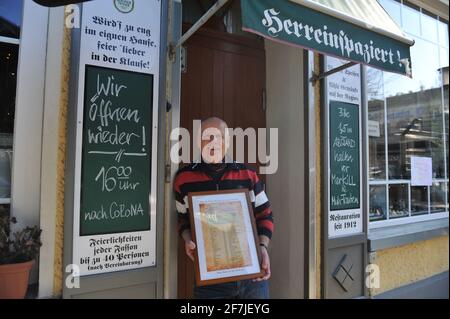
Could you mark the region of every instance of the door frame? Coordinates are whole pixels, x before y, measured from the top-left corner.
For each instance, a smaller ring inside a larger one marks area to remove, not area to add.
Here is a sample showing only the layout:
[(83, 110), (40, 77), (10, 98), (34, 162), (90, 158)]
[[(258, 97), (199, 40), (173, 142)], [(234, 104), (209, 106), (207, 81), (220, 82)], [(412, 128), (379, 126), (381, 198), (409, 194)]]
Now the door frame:
[[(264, 41), (259, 41), (239, 35), (229, 34), (225, 32), (206, 27), (202, 27), (193, 34), (189, 39), (186, 44), (191, 43), (203, 47), (217, 50), (220, 45), (220, 50), (257, 58), (262, 58), (265, 53), (265, 46)], [(179, 261), (178, 257), (179, 249), (178, 244), (179, 236), (176, 230), (176, 217), (171, 216), (170, 219), (174, 219), (174, 221), (169, 220), (166, 224), (166, 231), (169, 235), (169, 241), (174, 241), (165, 246), (170, 248), (167, 253), (170, 257), (168, 258), (170, 265), (174, 265), (173, 267), (168, 265), (166, 268), (170, 268), (172, 273), (166, 283), (171, 290), (171, 292), (164, 295), (173, 298), (179, 298), (178, 289), (179, 280), (178, 275), (178, 265)], [(167, 127), (176, 128), (180, 126), (182, 117), (181, 100), (182, 84), (180, 59), (175, 59), (173, 66), (172, 81), (171, 85), (172, 91), (171, 115), (168, 115), (172, 124)], [(167, 201), (166, 207), (170, 208), (166, 215), (170, 214), (174, 215), (175, 209), (173, 193), (165, 197)], [(169, 157), (167, 166), (170, 167), (170, 177), (169, 184), (171, 187), (175, 174), (178, 169), (178, 165), (171, 162)], [(187, 31), (192, 24), (181, 23), (180, 30)], [(168, 141), (172, 148), (178, 141)], [(261, 51), (262, 56), (258, 56), (257, 51)], [(180, 47), (175, 54), (180, 54)], [(264, 128), (268, 124), (264, 121)], [(176, 278), (175, 283), (170, 281)], [(266, 65), (265, 56), (264, 58), (264, 65)], [(175, 26), (178, 20), (173, 22)], [(263, 88), (267, 84), (264, 81)], [(223, 46), (219, 43), (226, 43)], [(189, 59), (189, 53), (186, 58)], [(189, 70), (189, 61), (187, 67)]]

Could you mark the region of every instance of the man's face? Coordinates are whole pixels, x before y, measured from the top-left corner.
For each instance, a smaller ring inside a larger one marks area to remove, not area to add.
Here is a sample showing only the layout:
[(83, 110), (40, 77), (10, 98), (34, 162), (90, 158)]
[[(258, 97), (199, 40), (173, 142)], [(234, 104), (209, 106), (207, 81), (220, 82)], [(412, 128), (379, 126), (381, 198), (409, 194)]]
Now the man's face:
[(201, 146), (202, 156), (203, 160), (207, 163), (218, 163), (222, 162), (226, 152), (225, 131), (226, 128), (221, 125), (202, 125), (202, 131)]

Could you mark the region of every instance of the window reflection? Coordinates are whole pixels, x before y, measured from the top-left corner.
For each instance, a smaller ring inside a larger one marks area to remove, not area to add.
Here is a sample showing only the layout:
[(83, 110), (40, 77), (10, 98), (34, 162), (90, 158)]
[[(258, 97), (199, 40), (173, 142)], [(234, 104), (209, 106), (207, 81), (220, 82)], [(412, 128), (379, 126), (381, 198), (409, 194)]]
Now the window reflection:
[[(448, 24), (413, 6), (408, 6), (392, 0), (378, 0), (393, 18), (398, 20), (401, 14), (402, 27), (409, 37), (415, 39), (415, 45), (411, 48), (412, 68), (413, 78), (367, 69), (368, 115), (369, 163), (370, 220), (372, 221), (422, 215), (448, 211), (449, 134), (448, 88), (449, 72)], [(411, 178), (411, 156), (432, 158), (432, 186), (410, 186)], [(387, 201), (387, 215), (379, 208), (384, 206)], [(388, 186), (387, 197), (382, 193)]]
[(428, 214), (428, 187), (426, 186), (413, 186), (415, 187), (411, 187), (411, 215), (417, 215)]
[(450, 164), (449, 155), (450, 155), (449, 148), (449, 138), (450, 140), (449, 131), (449, 69), (447, 66), (446, 70), (443, 70), (444, 87), (443, 88), (444, 94), (443, 92), (444, 100), (444, 122), (445, 130), (446, 148), (446, 152), (447, 156), (446, 160), (447, 166), (447, 174), (446, 179), (448, 179), (448, 174), (450, 173), (450, 169), (449, 162)]
[(449, 67), (449, 53), (448, 49), (442, 48), (440, 50), (440, 68)]
[(437, 19), (430, 16), (426, 14), (422, 13), (421, 17), (421, 21), (422, 33), (421, 31), (422, 36), (433, 42), (437, 42), (438, 40), (438, 23)]
[(438, 27), (439, 41), (440, 45), (448, 47), (449, 43), (449, 33), (448, 24), (441, 21), (438, 21)]
[(0, 198), (10, 198), (11, 176), (12, 151), (13, 141), (13, 131), (16, 88), (16, 79), (18, 51), (18, 47), (19, 46), (0, 42)]
[(416, 7), (414, 8), (407, 5), (403, 5), (402, 10), (402, 24), (404, 31), (405, 31), (414, 35), (420, 35), (420, 14)]
[(449, 209), (448, 208), (448, 203), (446, 200), (446, 183), (440, 182), (442, 183), (436, 182), (430, 187), (430, 207), (431, 213), (435, 213), (444, 212)]
[(368, 68), (368, 81), (367, 85), (368, 103), (369, 112), (368, 113), (369, 124), (368, 122), (369, 149), (369, 178), (372, 180), (384, 180), (386, 176), (385, 127), (384, 97), (383, 86), (383, 72), (372, 68)]
[(20, 28), (22, 16), (22, 10), (23, 0), (0, 0), (0, 36), (16, 38), (18, 39), (20, 35)]
[[(386, 102), (387, 106), (388, 130), (389, 141), (388, 146), (388, 170), (390, 179), (410, 179), (410, 156), (417, 156), (433, 157), (433, 178), (445, 178), (444, 164), (444, 141), (442, 117), (442, 90), (440, 78), (438, 46), (426, 41), (417, 39), (413, 52), (413, 75), (415, 79), (410, 79), (396, 75), (386, 75), (387, 79), (384, 84), (387, 96)], [(420, 63), (425, 55), (428, 63)]]
[(386, 213), (387, 209), (386, 194), (386, 185), (372, 185), (369, 192), (370, 202), (370, 208), (369, 215), (370, 221), (377, 221), (386, 219), (387, 215)]
[(439, 69), (441, 64), (439, 50), (439, 46), (429, 42), (415, 37), (415, 44), (411, 49), (412, 69), (413, 79), (403, 76), (386, 72), (384, 78), (385, 93), (386, 97), (395, 96), (424, 90), (438, 87), (441, 85)]
[(400, 3), (394, 0), (379, 0), (380, 4), (387, 10), (389, 14), (400, 27), (401, 25), (401, 12)]
[(409, 216), (408, 184), (397, 184), (395, 185), (389, 185), (389, 218), (392, 219)]

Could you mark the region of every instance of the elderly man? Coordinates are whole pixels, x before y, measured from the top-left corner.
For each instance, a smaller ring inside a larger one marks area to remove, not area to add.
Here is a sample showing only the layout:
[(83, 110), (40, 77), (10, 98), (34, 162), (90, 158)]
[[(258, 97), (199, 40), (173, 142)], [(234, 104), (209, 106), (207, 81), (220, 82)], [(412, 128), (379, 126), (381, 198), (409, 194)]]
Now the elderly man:
[(271, 274), (269, 257), (267, 249), (272, 235), (273, 227), (273, 220), (269, 202), (262, 185), (256, 173), (243, 164), (225, 161), (225, 155), (229, 145), (227, 127), (226, 123), (221, 119), (213, 117), (202, 121), (200, 139), (198, 145), (201, 150), (201, 162), (188, 165), (177, 172), (174, 183), (174, 188), (178, 218), (178, 230), (185, 243), (185, 250), (190, 259), (194, 260), (194, 253), (196, 246), (191, 237), (188, 209), (187, 194), (191, 192), (245, 188), (249, 190), (256, 222), (260, 243), (259, 247), (262, 258), (261, 268), (263, 269), (264, 274), (261, 278), (199, 287), (194, 287), (194, 298), (224, 298), (261, 299), (268, 298), (268, 280)]

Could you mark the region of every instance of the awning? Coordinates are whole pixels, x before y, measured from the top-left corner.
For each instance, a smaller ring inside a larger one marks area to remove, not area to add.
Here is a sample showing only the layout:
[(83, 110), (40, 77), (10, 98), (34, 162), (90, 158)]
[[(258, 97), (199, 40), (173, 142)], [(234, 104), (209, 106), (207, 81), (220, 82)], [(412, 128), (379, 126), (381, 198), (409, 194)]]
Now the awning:
[(285, 43), (357, 63), (362, 63), (383, 70), (403, 74), (411, 77), (411, 64), (410, 47), (415, 43), (406, 37), (398, 26), (376, 0), (241, 0), (243, 29), (274, 41)]

